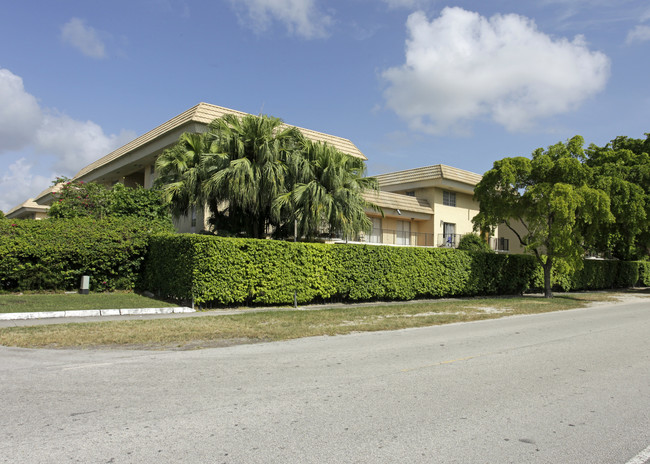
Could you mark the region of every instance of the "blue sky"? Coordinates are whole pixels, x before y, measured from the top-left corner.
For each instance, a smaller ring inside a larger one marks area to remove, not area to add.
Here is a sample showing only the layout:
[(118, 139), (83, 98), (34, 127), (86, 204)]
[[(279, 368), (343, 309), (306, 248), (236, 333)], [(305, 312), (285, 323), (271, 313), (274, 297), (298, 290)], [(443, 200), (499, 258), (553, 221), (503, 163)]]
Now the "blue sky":
[(527, 156), (534, 150), (580, 134), (589, 143), (604, 144), (620, 134), (640, 138), (650, 131), (650, 4), (645, 0), (440, 1), (436, 0), (198, 0), (28, 1), (7, 3), (0, 18), (0, 210), (6, 211), (47, 187), (57, 175), (73, 175), (82, 167), (201, 101), (255, 114), (262, 113), (282, 118), (285, 122), (351, 139), (367, 155), (369, 175), (441, 163), (481, 173), (491, 168), (493, 161), (508, 156)]

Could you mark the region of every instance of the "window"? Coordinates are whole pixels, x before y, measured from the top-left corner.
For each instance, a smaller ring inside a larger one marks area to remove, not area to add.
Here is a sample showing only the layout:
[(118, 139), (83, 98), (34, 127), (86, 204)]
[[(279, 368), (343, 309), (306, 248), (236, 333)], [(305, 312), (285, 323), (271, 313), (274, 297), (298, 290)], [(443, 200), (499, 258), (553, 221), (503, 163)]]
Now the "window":
[(446, 221), (443, 225), (443, 234), (444, 246), (452, 248), (456, 248), (457, 244), (457, 238), (456, 233), (455, 224), (451, 223), (446, 223)]
[(415, 197), (415, 191), (407, 191), (406, 190), (405, 195), (413, 197)]
[(191, 231), (193, 234), (196, 230), (197, 219), (196, 208), (195, 206), (192, 206), (191, 211)]
[(443, 205), (447, 206), (451, 206), (455, 207), (456, 205), (456, 194), (455, 192), (445, 191), (447, 190), (443, 191)]
[(381, 218), (371, 217), (372, 229), (369, 238), (369, 243), (382, 243)]
[(396, 226), (397, 224), (396, 231), (396, 238), (395, 243), (398, 245), (410, 245), (410, 222), (406, 221), (402, 221), (398, 220)]

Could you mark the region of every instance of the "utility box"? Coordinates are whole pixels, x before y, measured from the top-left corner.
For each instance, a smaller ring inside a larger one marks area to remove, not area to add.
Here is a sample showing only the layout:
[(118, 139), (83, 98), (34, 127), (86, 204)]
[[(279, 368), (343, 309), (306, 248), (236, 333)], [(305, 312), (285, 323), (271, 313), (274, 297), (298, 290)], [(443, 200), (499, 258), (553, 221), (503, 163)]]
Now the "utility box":
[(89, 294), (89, 283), (90, 277), (88, 276), (82, 276), (81, 281), (81, 283), (79, 291), (80, 294)]

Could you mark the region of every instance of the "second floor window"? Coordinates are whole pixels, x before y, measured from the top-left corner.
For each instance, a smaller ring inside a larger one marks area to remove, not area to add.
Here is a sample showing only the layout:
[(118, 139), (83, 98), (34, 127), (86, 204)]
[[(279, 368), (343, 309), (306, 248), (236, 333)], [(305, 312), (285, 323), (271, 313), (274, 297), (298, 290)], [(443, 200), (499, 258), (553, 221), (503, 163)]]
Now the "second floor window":
[(451, 206), (455, 207), (456, 205), (456, 194), (455, 192), (445, 191), (447, 190), (443, 191), (443, 205), (447, 206)]

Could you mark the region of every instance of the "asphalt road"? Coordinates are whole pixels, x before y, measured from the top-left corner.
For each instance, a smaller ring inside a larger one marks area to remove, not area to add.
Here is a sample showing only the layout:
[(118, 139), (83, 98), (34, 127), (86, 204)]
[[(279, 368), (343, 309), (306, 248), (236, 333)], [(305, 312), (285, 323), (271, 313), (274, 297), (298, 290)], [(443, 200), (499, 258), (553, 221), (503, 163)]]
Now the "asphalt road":
[(419, 463), (643, 463), (650, 444), (650, 299), (636, 303), (436, 327), (333, 337), (320, 337), (284, 342), (191, 351), (115, 351), (29, 350), (0, 347), (0, 462), (13, 463)]

